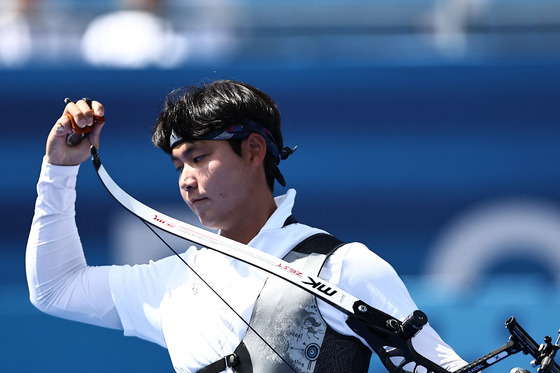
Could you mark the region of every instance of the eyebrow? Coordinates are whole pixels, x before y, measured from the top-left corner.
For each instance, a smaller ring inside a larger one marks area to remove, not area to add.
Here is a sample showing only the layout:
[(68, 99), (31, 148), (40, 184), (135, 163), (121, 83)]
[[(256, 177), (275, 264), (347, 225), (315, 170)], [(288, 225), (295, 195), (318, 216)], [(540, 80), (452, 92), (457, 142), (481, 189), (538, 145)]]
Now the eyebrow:
[[(179, 154), (183, 157), (187, 158), (202, 145), (197, 141), (189, 142), (191, 141), (187, 141), (185, 142), (191, 145), (186, 149), (186, 150)], [(177, 157), (171, 154), (171, 160), (172, 162), (179, 161), (181, 160)]]

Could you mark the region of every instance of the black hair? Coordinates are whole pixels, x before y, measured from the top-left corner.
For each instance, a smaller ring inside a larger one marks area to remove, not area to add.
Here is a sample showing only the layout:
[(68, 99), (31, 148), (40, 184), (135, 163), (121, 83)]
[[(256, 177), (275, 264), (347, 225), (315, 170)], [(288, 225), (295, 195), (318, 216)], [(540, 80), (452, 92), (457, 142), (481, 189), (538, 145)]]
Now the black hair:
[[(283, 140), (281, 130), (281, 117), (276, 104), (272, 98), (263, 92), (248, 84), (231, 80), (219, 80), (207, 84), (176, 89), (167, 96), (162, 110), (152, 129), (152, 142), (166, 153), (171, 154), (170, 139), (172, 131), (184, 139), (197, 139), (212, 131), (224, 129), (234, 124), (239, 124), (250, 120), (270, 131), (279, 149), (283, 149)], [(277, 165), (273, 156), (268, 151), (265, 160), (265, 175), (269, 188), (273, 191), (275, 177), (277, 170)], [(230, 144), (236, 154), (241, 155), (240, 140), (229, 140)]]

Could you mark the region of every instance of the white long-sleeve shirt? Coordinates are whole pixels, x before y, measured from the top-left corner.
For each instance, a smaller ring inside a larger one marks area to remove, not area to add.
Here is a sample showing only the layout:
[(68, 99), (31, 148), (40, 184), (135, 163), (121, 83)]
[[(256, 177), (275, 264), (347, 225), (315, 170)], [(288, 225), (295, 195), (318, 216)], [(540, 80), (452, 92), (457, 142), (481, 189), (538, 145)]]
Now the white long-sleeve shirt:
[[(44, 162), (37, 187), (38, 197), (27, 247), (26, 266), (31, 302), (44, 312), (64, 318), (110, 328), (122, 329), (126, 335), (136, 336), (156, 343), (168, 349), (174, 367), (177, 372), (193, 372), (233, 352), (245, 334), (247, 326), (229, 307), (249, 322), (254, 304), (261, 290), (267, 275), (260, 270), (211, 250), (192, 247), (180, 255), (196, 271), (197, 275), (174, 256), (144, 265), (91, 267), (87, 265), (75, 222), (75, 185), (79, 166), (53, 166)], [(371, 305), (401, 320), (417, 309), (404, 284), (390, 265), (360, 243), (350, 243), (343, 246), (330, 256), (320, 273), (320, 277)], [(298, 223), (282, 227), (293, 207), (296, 192), (290, 189), (286, 195), (276, 198), (277, 209), (249, 246), (281, 258), (305, 238), (324, 231)], [(438, 335), (428, 324), (414, 339), (414, 345), (421, 354), (452, 372), (465, 363)], [(360, 338), (345, 323), (346, 315), (319, 300), (319, 310), (329, 326), (340, 333)], [(199, 274), (229, 305), (220, 299), (198, 276)]]

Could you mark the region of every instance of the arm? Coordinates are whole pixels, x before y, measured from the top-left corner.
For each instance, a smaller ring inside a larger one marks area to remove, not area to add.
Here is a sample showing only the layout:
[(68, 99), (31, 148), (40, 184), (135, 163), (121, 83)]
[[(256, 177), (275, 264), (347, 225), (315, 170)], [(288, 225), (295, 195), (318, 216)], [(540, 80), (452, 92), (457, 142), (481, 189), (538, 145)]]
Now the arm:
[[(94, 123), (93, 114), (84, 101), (79, 101), (78, 104), (69, 103), (49, 134), (45, 155), (37, 188), (38, 195), (26, 252), (26, 270), (31, 302), (39, 309), (49, 314), (77, 321), (113, 328), (121, 328), (120, 321), (112, 300), (109, 284), (109, 267), (88, 267), (83, 252), (74, 217), (75, 187), (79, 164), (89, 158), (89, 144), (99, 144), (99, 134), (103, 123)], [(66, 113), (70, 113), (80, 126), (94, 126), (89, 135), (77, 146), (71, 147), (66, 144), (66, 137), (71, 131), (71, 123)], [(103, 116), (103, 107), (99, 103), (93, 102), (96, 115)]]
[[(330, 282), (351, 293), (371, 306), (380, 310), (402, 321), (417, 309), (404, 284), (392, 267), (362, 244), (352, 243), (344, 246), (339, 249), (330, 257), (321, 273), (321, 277), (330, 278)], [(412, 343), (417, 352), (447, 370), (451, 372), (466, 364), (455, 352), (451, 347), (446, 344), (430, 325), (425, 325), (419, 333), (412, 339)], [(357, 335), (345, 324), (345, 317), (330, 325), (343, 334), (349, 334), (357, 337), (367, 344), (364, 339)]]

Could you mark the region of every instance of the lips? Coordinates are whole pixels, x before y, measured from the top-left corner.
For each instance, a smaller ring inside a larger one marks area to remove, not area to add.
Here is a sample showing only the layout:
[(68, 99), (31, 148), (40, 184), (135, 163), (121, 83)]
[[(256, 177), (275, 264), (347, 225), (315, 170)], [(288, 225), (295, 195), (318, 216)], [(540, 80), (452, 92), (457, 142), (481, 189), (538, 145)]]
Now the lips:
[(200, 198), (196, 198), (190, 199), (190, 203), (193, 207), (194, 206), (199, 203), (207, 199), (206, 197), (202, 197)]

